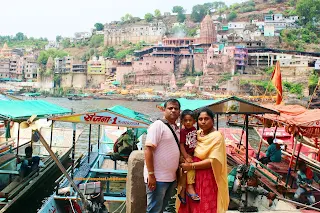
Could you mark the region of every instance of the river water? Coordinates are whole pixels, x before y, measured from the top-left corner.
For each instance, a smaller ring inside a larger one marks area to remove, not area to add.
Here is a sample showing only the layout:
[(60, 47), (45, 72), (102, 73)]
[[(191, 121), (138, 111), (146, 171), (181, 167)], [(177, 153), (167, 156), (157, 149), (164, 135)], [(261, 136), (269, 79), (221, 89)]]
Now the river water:
[[(162, 116), (162, 113), (155, 106), (160, 103), (152, 102), (124, 101), (125, 100), (85, 100), (77, 101), (69, 100), (66, 98), (48, 98), (50, 97), (41, 99), (60, 106), (67, 108), (72, 109), (74, 113), (80, 113), (104, 109), (117, 105), (121, 105), (142, 113), (149, 115), (154, 120)], [(28, 208), (24, 208), (26, 213), (33, 213), (40, 208), (42, 204), (44, 199), (48, 197), (53, 193), (54, 189), (54, 182), (58, 176), (59, 178), (60, 173), (59, 173), (53, 177), (46, 186), (44, 186), (41, 192), (29, 199), (22, 202), (22, 206), (26, 206)], [(89, 125), (77, 124), (77, 128), (85, 129), (78, 140), (76, 146), (76, 154), (77, 156), (88, 151), (88, 147)], [(98, 125), (92, 125), (92, 129), (91, 142), (93, 144), (97, 143), (98, 139)], [(256, 148), (258, 137), (251, 129), (249, 132), (249, 141), (252, 146)], [(67, 127), (72, 128), (71, 124), (67, 123), (57, 122), (54, 127)], [(225, 125), (225, 121), (221, 115), (222, 118), (219, 123), (219, 126), (224, 127)]]

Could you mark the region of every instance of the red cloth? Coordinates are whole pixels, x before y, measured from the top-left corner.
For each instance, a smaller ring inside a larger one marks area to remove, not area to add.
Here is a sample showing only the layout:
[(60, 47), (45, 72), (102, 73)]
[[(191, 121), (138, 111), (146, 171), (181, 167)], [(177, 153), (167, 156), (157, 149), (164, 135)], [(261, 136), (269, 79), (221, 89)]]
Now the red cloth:
[(306, 170), (306, 175), (307, 179), (312, 180), (313, 178), (313, 173), (311, 169), (307, 167)]
[[(208, 168), (210, 169), (196, 170), (195, 183), (194, 185), (196, 193), (200, 196), (200, 202), (196, 202), (192, 200), (189, 196), (186, 196), (186, 204), (181, 204), (178, 212), (181, 213), (216, 213), (217, 211), (217, 205), (218, 187), (216, 183), (212, 168)], [(193, 161), (196, 162), (202, 161), (199, 158), (193, 157)]]
[(196, 147), (197, 141), (197, 131), (195, 127), (193, 127), (189, 129), (183, 128), (185, 129), (181, 129), (180, 134), (180, 143), (183, 143), (187, 153), (192, 156), (193, 156), (195, 147)]
[(276, 64), (275, 68), (272, 74), (272, 81), (275, 87), (277, 92), (277, 96), (276, 105), (279, 105), (282, 101), (282, 81), (280, 69), (280, 64), (279, 59)]

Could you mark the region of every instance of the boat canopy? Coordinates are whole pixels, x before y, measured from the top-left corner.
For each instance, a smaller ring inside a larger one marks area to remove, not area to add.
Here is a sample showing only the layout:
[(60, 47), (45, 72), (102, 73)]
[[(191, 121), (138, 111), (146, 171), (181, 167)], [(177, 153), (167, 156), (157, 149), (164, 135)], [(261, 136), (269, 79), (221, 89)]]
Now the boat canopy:
[(86, 112), (86, 113), (70, 115), (50, 118), (50, 120), (64, 122), (79, 123), (92, 124), (123, 127), (132, 128), (147, 128), (151, 122), (146, 115), (143, 114), (122, 106), (114, 106), (114, 107), (107, 109), (102, 110), (93, 112)]
[(29, 119), (32, 115), (37, 115), (38, 118), (51, 116), (53, 115), (57, 115), (71, 113), (71, 110), (66, 108), (61, 107), (57, 105), (44, 101), (40, 100), (30, 100), (20, 101), (16, 100), (8, 101), (0, 100), (0, 120), (6, 120), (21, 121)]
[(257, 116), (267, 125), (273, 125), (271, 124), (285, 126), (288, 133), (293, 134), (297, 132), (304, 136), (312, 138), (320, 136), (320, 109), (315, 109), (309, 110), (301, 106), (297, 105), (265, 105), (265, 107), (279, 111), (281, 115), (270, 115), (270, 114), (262, 116)]
[[(270, 109), (253, 103), (239, 98), (234, 96), (231, 97), (222, 99), (212, 100), (190, 100), (183, 98), (176, 99), (180, 102), (181, 106), (181, 110), (183, 110), (187, 109), (194, 110), (199, 109), (203, 107), (207, 107), (211, 109), (215, 114), (249, 114), (247, 115), (254, 114), (268, 114), (266, 113), (275, 114), (279, 114), (279, 112), (273, 109)], [(164, 103), (163, 103), (157, 108), (163, 109)]]

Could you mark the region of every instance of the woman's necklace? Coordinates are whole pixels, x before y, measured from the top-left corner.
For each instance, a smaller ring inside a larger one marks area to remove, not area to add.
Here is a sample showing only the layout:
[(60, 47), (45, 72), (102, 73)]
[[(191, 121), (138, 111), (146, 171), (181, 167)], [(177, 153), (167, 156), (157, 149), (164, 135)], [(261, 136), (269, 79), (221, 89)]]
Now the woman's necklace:
[(200, 135), (203, 137), (209, 134), (214, 131), (214, 128), (213, 128), (210, 130), (211, 131), (206, 134), (205, 135), (203, 131), (201, 131)]

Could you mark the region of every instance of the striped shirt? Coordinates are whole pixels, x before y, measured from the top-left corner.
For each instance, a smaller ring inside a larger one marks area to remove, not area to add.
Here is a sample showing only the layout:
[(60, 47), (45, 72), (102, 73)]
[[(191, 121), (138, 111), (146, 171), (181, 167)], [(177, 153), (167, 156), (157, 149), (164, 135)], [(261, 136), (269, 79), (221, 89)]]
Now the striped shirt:
[[(176, 171), (179, 165), (179, 161), (180, 153), (178, 146), (172, 133), (168, 126), (161, 121), (157, 120), (152, 124), (149, 127), (145, 146), (152, 146), (155, 148), (153, 154), (154, 170), (156, 181), (161, 182), (172, 182), (176, 180)], [(145, 163), (144, 165), (144, 180), (146, 184), (147, 182), (148, 172)], [(175, 131), (179, 139), (179, 128), (174, 125), (170, 125)]]

